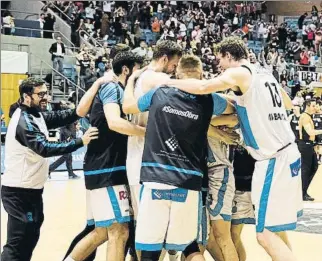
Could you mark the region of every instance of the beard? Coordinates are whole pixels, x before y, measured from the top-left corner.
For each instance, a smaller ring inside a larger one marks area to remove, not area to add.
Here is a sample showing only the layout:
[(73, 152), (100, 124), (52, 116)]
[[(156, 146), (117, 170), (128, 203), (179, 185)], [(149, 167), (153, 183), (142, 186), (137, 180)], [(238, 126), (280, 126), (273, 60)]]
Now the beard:
[(47, 100), (48, 99), (44, 99), (40, 100), (38, 104), (33, 101), (35, 100), (32, 100), (30, 106), (33, 108), (37, 109), (39, 111), (43, 110), (44, 106), (46, 108), (48, 103)]

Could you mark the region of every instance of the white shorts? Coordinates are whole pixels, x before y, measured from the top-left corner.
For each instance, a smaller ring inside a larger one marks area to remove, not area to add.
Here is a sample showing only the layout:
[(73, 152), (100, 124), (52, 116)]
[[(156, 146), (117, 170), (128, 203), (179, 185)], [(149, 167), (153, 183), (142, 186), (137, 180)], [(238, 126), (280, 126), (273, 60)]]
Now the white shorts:
[(131, 221), (131, 210), (129, 204), (129, 191), (127, 185), (119, 185), (110, 187), (91, 190), (86, 190), (87, 212), (87, 225), (94, 225), (94, 223), (96, 227), (108, 227), (115, 223), (125, 223)]
[(138, 209), (140, 200), (140, 196), (142, 185), (130, 185), (131, 201), (131, 205), (133, 210), (134, 220), (137, 220)]
[(301, 157), (296, 144), (292, 144), (277, 154), (276, 157), (269, 160), (257, 161), (255, 164), (255, 169), (252, 182), (252, 202), (255, 207), (256, 227), (256, 231), (260, 233), (265, 229), (275, 232), (294, 230), (296, 227), (297, 219), (298, 215), (302, 209), (301, 170)]
[(197, 239), (199, 219), (200, 219), (199, 210), (202, 206), (201, 193), (198, 191), (194, 191), (180, 188), (169, 190), (152, 189), (142, 185), (142, 191), (137, 220), (136, 231), (135, 246), (136, 250), (157, 251), (164, 249), (182, 251), (190, 244)]
[(210, 215), (210, 219), (213, 221), (220, 220), (229, 221), (231, 220), (232, 208), (233, 199), (235, 194), (235, 181), (232, 169), (225, 166), (216, 166), (208, 169), (209, 185), (209, 193), (207, 203), (207, 207)]
[(239, 191), (235, 191), (235, 196), (233, 201), (232, 214), (232, 218), (231, 223), (232, 225), (247, 224), (255, 224), (255, 218), (254, 209), (251, 198), (251, 192)]

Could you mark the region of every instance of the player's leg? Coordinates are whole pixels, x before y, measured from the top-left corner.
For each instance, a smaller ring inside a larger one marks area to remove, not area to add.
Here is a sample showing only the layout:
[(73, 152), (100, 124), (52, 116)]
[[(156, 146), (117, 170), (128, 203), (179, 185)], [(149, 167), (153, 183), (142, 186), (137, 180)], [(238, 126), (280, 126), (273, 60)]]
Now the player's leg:
[(112, 219), (106, 221), (106, 224), (108, 232), (107, 255), (107, 260), (123, 261), (125, 258), (124, 249), (129, 236), (129, 229), (128, 224), (131, 219), (131, 215), (129, 202), (130, 192), (128, 186), (122, 185), (118, 186), (108, 187), (107, 192), (108, 197), (111, 204), (114, 215)]
[(210, 214), (212, 233), (213, 233), (215, 242), (212, 241), (213, 245), (208, 243), (208, 247), (215, 256), (215, 259), (221, 261), (238, 261), (238, 255), (231, 237), (231, 221), (232, 203), (235, 191), (235, 183), (232, 170), (228, 168), (209, 168), (209, 191), (208, 210)]
[(251, 192), (243, 191), (236, 191), (235, 196), (233, 201), (232, 216), (232, 220), (231, 233), (233, 241), (239, 257), (239, 261), (246, 261), (246, 253), (244, 245), (241, 238), (241, 234), (244, 226), (244, 224), (255, 224), (255, 216), (253, 207), (251, 199)]
[[(297, 260), (285, 242), (275, 233), (295, 229), (296, 227), (298, 207), (297, 201), (300, 178), (300, 155), (295, 145), (291, 145), (284, 151), (280, 152), (278, 156), (268, 161), (261, 161), (256, 163), (252, 186), (252, 199), (255, 206), (257, 241), (264, 248), (274, 261), (292, 261)], [(286, 186), (288, 188), (287, 195), (283, 196)]]
[[(68, 257), (77, 244), (90, 233), (95, 230), (95, 224), (87, 224), (84, 230), (75, 237), (70, 246), (64, 258), (64, 260)], [(94, 261), (96, 254), (96, 249), (84, 260), (85, 261)]]
[(244, 224), (241, 224), (237, 225), (232, 225), (231, 228), (231, 233), (233, 242), (235, 246), (236, 250), (238, 254), (239, 261), (246, 261), (246, 251), (243, 243), (241, 238), (241, 234), (244, 226)]
[(126, 223), (122, 224), (118, 223), (116, 223), (108, 227), (108, 233), (107, 254), (107, 260), (123, 261), (125, 260), (125, 256), (124, 251), (125, 247), (129, 234), (128, 224)]
[(276, 232), (276, 233), (288, 247), (291, 251), (292, 249), (291, 244), (290, 244), (287, 233), (284, 231), (280, 232)]
[(138, 212), (136, 228), (135, 239), (135, 247), (137, 251), (141, 251), (141, 261), (158, 261), (160, 257), (164, 244), (166, 234), (169, 223), (170, 209), (171, 202), (165, 198), (165, 193), (169, 190), (160, 190), (147, 188), (146, 186), (143, 186), (142, 189), (140, 204), (140, 211)]

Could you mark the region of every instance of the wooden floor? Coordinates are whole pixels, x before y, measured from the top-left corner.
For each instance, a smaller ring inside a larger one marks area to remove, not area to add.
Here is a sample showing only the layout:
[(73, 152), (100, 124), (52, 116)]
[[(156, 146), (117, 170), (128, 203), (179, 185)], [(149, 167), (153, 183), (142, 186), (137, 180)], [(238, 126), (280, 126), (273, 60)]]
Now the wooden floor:
[[(45, 220), (42, 228), (39, 242), (34, 252), (32, 261), (61, 261), (71, 241), (85, 226), (86, 219), (85, 212), (85, 192), (83, 179), (78, 180), (68, 181), (64, 173), (53, 173), (53, 179), (46, 184), (44, 195), (44, 202)], [(322, 261), (322, 233), (314, 233), (291, 232), (289, 235), (294, 251), (299, 261)], [(255, 238), (254, 226), (246, 226), (242, 234), (248, 256), (247, 261), (269, 261), (270, 259), (262, 249), (258, 245)], [(315, 203), (310, 204), (310, 208), (320, 208), (322, 214), (322, 171), (321, 168), (314, 180), (309, 192), (309, 194), (317, 199)], [(5, 211), (1, 207), (1, 250), (6, 238), (6, 227), (7, 217)], [(99, 248), (96, 261), (105, 261), (106, 246), (104, 245)], [(206, 260), (212, 260), (209, 256)]]

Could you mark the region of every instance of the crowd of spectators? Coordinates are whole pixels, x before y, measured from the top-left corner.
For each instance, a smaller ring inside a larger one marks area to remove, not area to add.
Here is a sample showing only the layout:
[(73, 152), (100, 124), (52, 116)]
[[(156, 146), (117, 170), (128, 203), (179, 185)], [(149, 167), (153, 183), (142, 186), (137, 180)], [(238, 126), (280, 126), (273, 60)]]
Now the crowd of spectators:
[[(314, 72), (319, 61), (322, 38), (322, 14), (314, 5), (310, 14), (305, 13), (299, 17), (297, 24), (287, 23), (278, 23), (277, 18), (274, 14), (268, 14), (266, 3), (258, 1), (237, 2), (229, 1), (203, 1), (199, 2), (185, 1), (64, 1), (45, 1), (39, 21), (44, 30), (53, 30), (55, 21), (48, 11), (49, 7), (71, 26), (71, 41), (80, 48), (76, 57), (80, 72), (80, 82), (86, 90), (96, 78), (102, 76), (110, 67), (110, 48), (116, 44), (125, 44), (131, 47), (133, 51), (145, 57), (148, 62), (152, 58), (154, 45), (160, 40), (172, 40), (178, 42), (185, 52), (191, 52), (202, 58), (206, 78), (214, 77), (220, 70), (213, 47), (224, 38), (231, 35), (241, 36), (249, 47), (250, 53), (254, 54), (258, 63), (270, 70), (285, 89), (294, 98), (301, 85), (308, 85), (312, 79), (308, 78), (301, 82), (299, 72), (304, 71)], [(10, 28), (6, 24), (13, 20), (5, 17), (2, 22), (4, 28)], [(53, 36), (48, 32), (44, 31), (43, 37), (48, 38)]]

